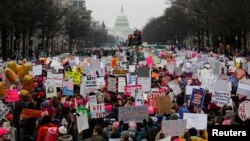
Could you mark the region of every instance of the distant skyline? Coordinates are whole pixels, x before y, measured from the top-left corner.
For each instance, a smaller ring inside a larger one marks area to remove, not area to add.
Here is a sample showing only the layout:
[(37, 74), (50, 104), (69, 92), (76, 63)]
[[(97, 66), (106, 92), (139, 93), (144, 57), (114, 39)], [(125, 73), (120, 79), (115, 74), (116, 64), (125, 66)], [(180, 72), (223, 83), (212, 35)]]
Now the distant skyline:
[(130, 24), (130, 28), (135, 29), (133, 28), (141, 29), (144, 27), (150, 18), (154, 18), (163, 15), (165, 9), (171, 5), (164, 3), (167, 1), (165, 0), (86, 0), (86, 5), (87, 9), (93, 11), (92, 13), (92, 17), (96, 20), (100, 21), (100, 22), (104, 21), (107, 27), (111, 28), (114, 27), (115, 22), (117, 17), (120, 13), (121, 9), (122, 4), (123, 6), (124, 12), (127, 16)]

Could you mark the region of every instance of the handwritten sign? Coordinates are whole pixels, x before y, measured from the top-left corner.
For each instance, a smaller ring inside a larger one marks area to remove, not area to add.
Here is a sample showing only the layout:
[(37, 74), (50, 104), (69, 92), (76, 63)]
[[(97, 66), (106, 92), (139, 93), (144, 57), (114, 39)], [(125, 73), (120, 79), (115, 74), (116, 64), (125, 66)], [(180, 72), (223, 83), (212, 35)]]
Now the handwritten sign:
[(164, 132), (165, 136), (175, 136), (184, 135), (187, 124), (187, 120), (165, 120), (167, 121), (162, 121), (162, 131)]
[(118, 77), (118, 93), (122, 93), (126, 92), (124, 91), (124, 87), (127, 85), (126, 82), (126, 77)]
[(23, 107), (22, 112), (20, 116), (22, 118), (37, 118), (41, 116), (42, 111), (41, 110), (37, 110), (24, 108)]
[(51, 84), (52, 83), (56, 85), (56, 87), (62, 87), (63, 79), (63, 74), (54, 74), (51, 72), (47, 72), (47, 77), (46, 84)]
[(160, 97), (156, 97), (156, 102), (158, 110), (158, 114), (163, 115), (167, 114), (171, 114), (172, 112), (172, 108), (170, 100), (170, 97), (168, 96), (158, 96)]
[(229, 104), (231, 99), (231, 94), (230, 92), (222, 91), (214, 91), (212, 95), (212, 102), (214, 102), (217, 106), (222, 107), (225, 105)]
[(65, 81), (63, 82), (63, 86), (62, 95), (73, 96), (74, 89), (74, 85), (72, 81), (70, 79), (69, 81)]
[(66, 71), (65, 74), (65, 76), (72, 80), (74, 83), (75, 84), (77, 85), (80, 84), (81, 80), (81, 76), (80, 72), (78, 72)]
[(152, 93), (148, 95), (148, 97), (149, 105), (155, 109), (156, 110), (157, 109), (156, 98), (157, 97), (166, 95), (164, 93), (160, 93), (154, 92), (156, 93)]
[(98, 94), (90, 96), (89, 95), (90, 107), (90, 111), (92, 116), (90, 117), (95, 118), (101, 118), (105, 117), (105, 111), (104, 98), (103, 94), (99, 93)]
[(33, 65), (32, 71), (34, 76), (41, 75), (42, 75), (42, 65), (35, 65), (34, 67)]
[(137, 84), (142, 86), (143, 91), (146, 92), (150, 92), (151, 88), (151, 78), (149, 77), (138, 77), (138, 83)]
[(125, 88), (125, 95), (130, 96), (131, 96), (132, 89), (142, 89), (142, 86), (140, 85), (131, 85), (123, 87)]
[(249, 119), (250, 115), (250, 101), (246, 101), (242, 102), (239, 106), (238, 112), (239, 116), (240, 117), (242, 121), (246, 121), (248, 117)]
[(168, 81), (168, 86), (172, 89), (175, 95), (177, 95), (181, 93), (181, 89), (177, 81), (178, 80), (173, 80), (169, 82)]
[(77, 118), (77, 128), (79, 133), (81, 133), (81, 131), (82, 131), (89, 128), (89, 126), (87, 114), (82, 114), (78, 117)]
[(0, 102), (0, 120), (5, 117), (6, 114), (8, 114), (9, 110), (7, 106), (1, 101)]
[(142, 90), (140, 89), (133, 88), (131, 95), (131, 96), (135, 98), (135, 105), (138, 106), (145, 104), (144, 103), (144, 99)]
[(192, 105), (196, 108), (198, 109), (202, 109), (203, 104), (205, 97), (205, 92), (201, 89), (193, 89), (192, 95), (190, 99), (190, 105)]
[(108, 91), (115, 93), (117, 93), (117, 78), (114, 76), (109, 76), (108, 79), (108, 88), (107, 86)]
[(118, 113), (118, 117), (119, 121), (123, 121), (125, 123), (129, 123), (130, 121), (134, 121), (138, 123), (142, 123), (143, 121), (143, 119), (148, 119), (148, 106), (138, 106), (134, 107), (119, 107)]
[(183, 119), (186, 119), (187, 121), (187, 129), (189, 129), (193, 127), (197, 129), (198, 130), (206, 130), (207, 128), (207, 114), (200, 114), (188, 113), (184, 113), (184, 115)]

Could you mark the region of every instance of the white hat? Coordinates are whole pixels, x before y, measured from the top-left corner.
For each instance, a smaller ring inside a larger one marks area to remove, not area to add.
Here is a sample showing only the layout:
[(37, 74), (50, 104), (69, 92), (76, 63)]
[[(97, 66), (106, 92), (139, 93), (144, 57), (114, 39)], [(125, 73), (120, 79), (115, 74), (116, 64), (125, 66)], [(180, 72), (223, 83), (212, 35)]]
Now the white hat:
[(67, 134), (67, 128), (65, 126), (61, 126), (59, 129), (59, 133), (62, 134)]

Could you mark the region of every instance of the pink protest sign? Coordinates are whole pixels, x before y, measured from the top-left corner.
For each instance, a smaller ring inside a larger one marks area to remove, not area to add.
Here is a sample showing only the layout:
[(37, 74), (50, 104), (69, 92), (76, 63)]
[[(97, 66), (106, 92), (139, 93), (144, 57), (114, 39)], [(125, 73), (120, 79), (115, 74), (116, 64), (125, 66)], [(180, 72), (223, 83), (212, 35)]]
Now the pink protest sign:
[(147, 66), (150, 67), (153, 65), (153, 60), (152, 56), (150, 56), (146, 58)]
[(5, 99), (5, 102), (14, 102), (19, 101), (19, 98), (18, 91), (14, 89), (13, 90), (9, 90), (7, 91), (7, 95)]
[(248, 120), (246, 119), (250, 117), (250, 101), (245, 101), (243, 102), (239, 105), (239, 107), (238, 112), (239, 116), (241, 119), (243, 121)]
[(133, 89), (138, 89), (142, 90), (142, 85), (129, 85), (131, 86), (127, 86), (123, 87), (125, 88), (125, 95), (127, 96), (131, 96), (131, 93)]

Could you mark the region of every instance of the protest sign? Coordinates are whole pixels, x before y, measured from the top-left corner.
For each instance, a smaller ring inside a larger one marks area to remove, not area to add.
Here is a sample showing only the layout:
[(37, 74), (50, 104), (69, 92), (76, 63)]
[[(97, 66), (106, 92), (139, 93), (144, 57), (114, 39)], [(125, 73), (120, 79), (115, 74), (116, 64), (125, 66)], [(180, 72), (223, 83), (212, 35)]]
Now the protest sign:
[(89, 128), (88, 118), (87, 114), (81, 114), (81, 115), (77, 117), (77, 128), (79, 133), (80, 133), (84, 130)]
[(81, 80), (81, 73), (79, 72), (66, 71), (65, 74), (65, 76), (72, 80), (76, 86), (77, 85), (80, 84)]
[(193, 89), (200, 89), (200, 86), (188, 86), (187, 84), (186, 89), (186, 93), (184, 94), (188, 95), (192, 95)]
[(177, 95), (181, 93), (182, 92), (178, 83), (177, 80), (173, 80), (169, 82), (168, 81), (168, 86), (172, 89), (175, 95)]
[(41, 75), (42, 75), (42, 65), (35, 65), (34, 67), (33, 65), (32, 71), (34, 76)]
[(126, 86), (124, 87), (125, 91), (124, 89), (125, 93), (123, 93), (127, 96), (131, 96), (131, 93), (133, 89), (140, 89), (141, 91), (142, 87), (141, 85), (128, 85), (130, 86)]
[(131, 94), (131, 96), (135, 98), (135, 105), (138, 106), (143, 105), (144, 104), (144, 100), (143, 93), (141, 89), (133, 88)]
[(90, 117), (95, 118), (101, 118), (105, 117), (105, 111), (104, 98), (103, 94), (99, 93), (95, 94), (97, 95), (93, 95), (89, 96), (90, 107), (90, 111), (92, 116)]
[(228, 89), (228, 81), (224, 80), (217, 80), (214, 86), (213, 91), (228, 91), (229, 87)]
[(98, 77), (96, 81), (97, 85), (97, 88), (100, 89), (104, 88), (104, 87), (106, 84), (104, 77), (99, 77), (99, 79)]
[(142, 86), (143, 91), (146, 92), (150, 92), (151, 88), (151, 78), (149, 77), (138, 77), (138, 81), (137, 84)]
[(31, 109), (23, 108), (20, 116), (22, 118), (36, 118), (41, 117), (42, 110), (41, 112), (41, 110), (37, 110)]
[(242, 83), (239, 83), (238, 86), (237, 90), (237, 94), (243, 95), (249, 97), (250, 97), (250, 85)]
[(150, 67), (153, 65), (153, 62), (154, 64), (152, 56), (149, 56), (146, 58), (147, 66)]
[(156, 102), (157, 106), (158, 114), (163, 115), (171, 114), (172, 112), (172, 108), (170, 100), (170, 97), (168, 96), (158, 96), (160, 97), (156, 97)]
[(181, 76), (183, 72), (182, 73), (182, 68), (180, 67), (176, 67), (174, 70), (174, 74), (178, 76)]
[(63, 84), (62, 95), (71, 96), (73, 96), (74, 89), (74, 85), (72, 80), (68, 80), (70, 81), (64, 81)]
[(222, 107), (229, 104), (231, 99), (231, 93), (228, 91), (213, 91), (212, 98), (212, 102), (214, 102), (217, 106)]
[(112, 58), (111, 61), (111, 66), (112, 68), (116, 68), (118, 65), (118, 58)]
[(246, 121), (248, 117), (249, 119), (250, 115), (250, 101), (245, 101), (241, 103), (240, 103), (238, 111), (239, 117), (240, 117), (242, 121)]
[(9, 110), (7, 106), (1, 101), (0, 102), (0, 120), (5, 117), (6, 114), (8, 114)]
[(46, 84), (51, 84), (51, 83), (56, 85), (56, 87), (62, 87), (63, 79), (63, 74), (53, 74), (53, 73), (48, 71), (47, 73), (47, 77)]
[(93, 76), (88, 75), (88, 76), (83, 77), (83, 82), (86, 87), (91, 86), (97, 86), (96, 78), (97, 77)]
[(119, 121), (123, 121), (125, 123), (130, 123), (128, 122), (133, 121), (138, 123), (142, 123), (144, 119), (148, 120), (148, 106), (136, 106), (134, 107), (119, 107), (118, 112), (118, 117)]
[(167, 121), (162, 121), (162, 130), (166, 137), (167, 136), (175, 136), (184, 135), (187, 124), (187, 120), (165, 120)]
[(198, 130), (206, 130), (207, 128), (207, 116), (208, 118), (207, 114), (203, 114), (189, 113), (184, 113), (183, 119), (186, 119), (187, 120), (187, 124), (186, 128), (189, 129), (194, 127), (195, 128)]
[(167, 69), (170, 74), (174, 74), (175, 66), (175, 64), (168, 64), (167, 67)]
[(198, 109), (202, 109), (204, 100), (205, 98), (205, 94), (204, 90), (200, 89), (193, 89), (193, 90), (190, 100), (190, 104), (188, 105), (193, 105), (194, 107)]
[(129, 65), (129, 72), (135, 72), (135, 67), (136, 69), (135, 65)]
[(249, 75), (250, 73), (250, 62), (247, 62), (247, 67), (248, 65), (247, 69), (248, 67), (247, 71)]
[(153, 93), (152, 93), (148, 95), (148, 99), (149, 105), (155, 109), (156, 110), (157, 109), (156, 98), (157, 97), (166, 95), (163, 93), (155, 92)]
[(119, 138), (113, 138), (111, 139), (110, 137), (109, 141), (121, 141), (121, 139)]
[(46, 98), (51, 98), (55, 96), (56, 98), (57, 96), (57, 89), (55, 84), (46, 84)]
[(138, 70), (138, 74), (137, 72), (138, 77), (150, 77), (151, 76), (151, 72), (149, 68), (145, 66), (141, 67), (139, 67)]
[(117, 85), (117, 77), (113, 76), (109, 75), (111, 76), (108, 76), (108, 84), (107, 88), (109, 92), (117, 93), (118, 90)]
[(126, 92), (124, 91), (124, 87), (127, 85), (126, 81), (126, 77), (118, 77), (118, 93), (122, 93)]

